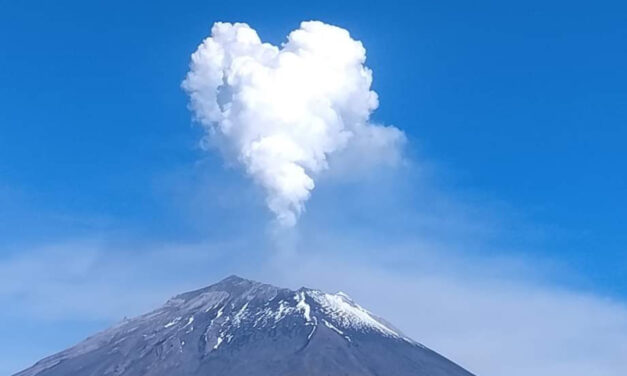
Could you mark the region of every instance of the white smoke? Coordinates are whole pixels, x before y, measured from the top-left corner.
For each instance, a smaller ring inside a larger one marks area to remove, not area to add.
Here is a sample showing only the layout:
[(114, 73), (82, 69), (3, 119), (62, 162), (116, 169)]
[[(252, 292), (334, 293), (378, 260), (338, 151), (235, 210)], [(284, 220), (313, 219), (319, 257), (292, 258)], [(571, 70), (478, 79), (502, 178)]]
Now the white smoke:
[(378, 95), (371, 89), (372, 71), (364, 66), (366, 52), (361, 42), (352, 39), (347, 30), (315, 21), (302, 23), (299, 29), (290, 33), (287, 42), (280, 47), (261, 41), (255, 30), (242, 23), (215, 23), (210, 35), (191, 56), (190, 70), (181, 87), (190, 95), (190, 107), (196, 119), (203, 125), (211, 142), (221, 149), (227, 160), (240, 162), (248, 175), (266, 190), (268, 206), (282, 225), (293, 226), (304, 209), (304, 205), (315, 185), (314, 178), (321, 172), (329, 168), (329, 157), (341, 159), (343, 153), (350, 156), (351, 163), (394, 162), (398, 160), (405, 137), (400, 129), (370, 124), (369, 116), (378, 106)]

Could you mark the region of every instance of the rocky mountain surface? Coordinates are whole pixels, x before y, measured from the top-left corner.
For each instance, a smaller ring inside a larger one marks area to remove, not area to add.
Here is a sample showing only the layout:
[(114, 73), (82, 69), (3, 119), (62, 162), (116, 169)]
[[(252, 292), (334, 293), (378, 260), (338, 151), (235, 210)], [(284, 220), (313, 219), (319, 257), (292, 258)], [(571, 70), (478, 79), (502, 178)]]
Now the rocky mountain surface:
[(364, 309), (344, 293), (330, 294), (312, 289), (302, 288), (296, 291), (231, 276), (212, 286), (178, 295), (153, 312), (128, 320), (93, 336), (73, 347), (42, 360), (14, 376), (115, 376), (349, 376), (473, 376), (469, 372), (429, 349), (407, 337), (387, 322)]

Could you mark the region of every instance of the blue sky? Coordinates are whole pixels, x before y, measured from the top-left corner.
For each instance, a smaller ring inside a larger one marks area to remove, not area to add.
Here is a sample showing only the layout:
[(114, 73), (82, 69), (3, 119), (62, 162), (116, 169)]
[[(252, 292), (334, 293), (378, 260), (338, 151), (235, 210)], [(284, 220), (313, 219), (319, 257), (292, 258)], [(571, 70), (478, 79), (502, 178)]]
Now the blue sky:
[[(61, 349), (125, 316), (147, 310), (181, 288), (192, 288), (236, 272), (289, 285), (303, 283), (333, 287), (354, 286), (363, 274), (320, 281), (313, 268), (305, 277), (292, 275), (295, 259), (315, 265), (329, 255), (340, 266), (358, 259), (361, 268), (388, 281), (427, 274), (483, 284), (508, 282), (538, 291), (564, 291), (622, 307), (627, 297), (627, 173), (626, 169), (627, 99), (627, 8), (619, 2), (464, 2), (326, 2), (295, 3), (230, 1), (144, 2), (0, 1), (0, 257), (1, 283), (10, 287), (0, 291), (0, 301), (9, 308), (0, 327), (1, 373), (19, 370), (42, 356)], [(220, 155), (200, 149), (201, 128), (192, 123), (187, 96), (180, 86), (188, 70), (189, 58), (215, 21), (246, 22), (266, 41), (279, 45), (302, 20), (316, 19), (345, 28), (365, 45), (380, 103), (373, 120), (401, 128), (408, 137), (404, 166), (353, 181), (326, 177), (319, 181), (300, 223), (291, 232), (274, 229), (258, 188), (237, 168), (226, 166)], [(467, 354), (444, 341), (437, 346), (447, 355), (461, 357), (470, 369), (491, 369), (474, 354)], [(110, 303), (124, 293), (123, 283), (133, 284), (124, 302), (140, 301), (136, 306)], [(66, 296), (50, 297), (49, 285), (70, 289)], [(86, 296), (102, 301), (101, 306), (80, 310)], [(387, 307), (372, 299), (369, 303), (386, 312)], [(22, 336), (39, 340), (27, 346)], [(475, 282), (474, 271), (486, 278)]]

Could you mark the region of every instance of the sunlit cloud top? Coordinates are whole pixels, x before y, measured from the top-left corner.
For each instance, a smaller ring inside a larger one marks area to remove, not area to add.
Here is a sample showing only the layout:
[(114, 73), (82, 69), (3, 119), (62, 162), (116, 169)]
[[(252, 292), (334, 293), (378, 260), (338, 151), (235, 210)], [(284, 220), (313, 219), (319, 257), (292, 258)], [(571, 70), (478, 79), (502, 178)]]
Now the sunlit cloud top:
[(249, 177), (265, 190), (267, 206), (275, 215), (279, 223), (285, 226), (292, 226), (296, 224), (315, 185), (316, 176), (333, 167), (329, 160), (332, 155), (334, 161), (341, 160), (343, 152), (355, 159), (355, 154), (372, 166), (382, 163), (397, 163), (405, 138), (404, 133), (395, 127), (371, 124), (369, 117), (378, 106), (378, 95), (371, 89), (372, 71), (365, 66), (366, 51), (361, 42), (352, 39), (347, 30), (315, 21), (301, 23), (300, 28), (290, 33), (285, 44), (279, 47), (261, 41), (255, 30), (242, 23), (215, 23), (209, 36), (191, 56), (190, 70), (182, 85), (190, 98), (190, 106), (195, 118), (206, 130), (208, 143), (220, 149), (227, 160), (241, 165)]

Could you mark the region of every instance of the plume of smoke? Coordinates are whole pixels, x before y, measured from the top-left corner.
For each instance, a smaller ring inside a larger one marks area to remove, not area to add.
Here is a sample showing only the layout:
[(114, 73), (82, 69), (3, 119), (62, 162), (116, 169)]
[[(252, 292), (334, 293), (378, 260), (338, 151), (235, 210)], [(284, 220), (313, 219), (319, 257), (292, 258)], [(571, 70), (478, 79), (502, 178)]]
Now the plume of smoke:
[(190, 106), (195, 118), (206, 130), (208, 139), (222, 151), (226, 159), (242, 165), (249, 176), (266, 191), (267, 205), (282, 225), (289, 226), (295, 225), (315, 185), (314, 178), (329, 167), (329, 158), (340, 159), (343, 152), (351, 156), (351, 161), (355, 161), (355, 155), (368, 162), (393, 163), (399, 159), (402, 146), (405, 141), (404, 133), (395, 127), (375, 125), (369, 122), (370, 113), (378, 107), (378, 95), (371, 90), (372, 72), (365, 65), (365, 50), (361, 42), (353, 40), (347, 30), (315, 21), (302, 23), (298, 29), (290, 33), (285, 44), (279, 47), (261, 41), (255, 30), (242, 23), (215, 23), (210, 35), (191, 56), (190, 69), (182, 85), (190, 98)]

